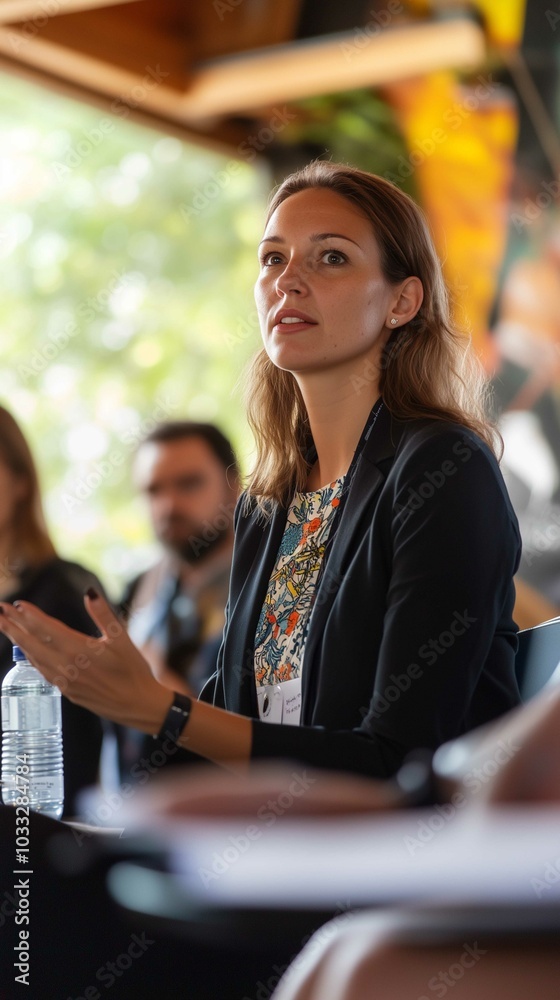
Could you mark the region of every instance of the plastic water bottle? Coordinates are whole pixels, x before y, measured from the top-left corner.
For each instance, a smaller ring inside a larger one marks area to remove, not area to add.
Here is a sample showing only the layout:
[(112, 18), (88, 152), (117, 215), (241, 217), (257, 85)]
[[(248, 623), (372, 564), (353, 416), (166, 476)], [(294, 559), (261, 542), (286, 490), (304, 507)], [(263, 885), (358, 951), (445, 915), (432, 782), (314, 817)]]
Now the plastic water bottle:
[(2, 728), (2, 798), (5, 805), (28, 805), (33, 810), (57, 819), (62, 815), (64, 798), (61, 711), (61, 697), (59, 689), (48, 682), (30, 663), (21, 648), (13, 646), (14, 666), (5, 677), (2, 686), (1, 706)]

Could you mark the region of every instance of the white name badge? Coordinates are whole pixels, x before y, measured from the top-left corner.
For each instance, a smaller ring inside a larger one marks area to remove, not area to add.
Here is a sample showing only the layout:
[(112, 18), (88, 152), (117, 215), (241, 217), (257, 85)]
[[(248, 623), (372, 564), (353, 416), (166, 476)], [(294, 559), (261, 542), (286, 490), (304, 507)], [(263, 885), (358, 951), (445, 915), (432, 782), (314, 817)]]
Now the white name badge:
[(301, 677), (274, 685), (264, 685), (257, 688), (257, 693), (259, 717), (262, 721), (292, 725), (299, 725), (301, 710)]

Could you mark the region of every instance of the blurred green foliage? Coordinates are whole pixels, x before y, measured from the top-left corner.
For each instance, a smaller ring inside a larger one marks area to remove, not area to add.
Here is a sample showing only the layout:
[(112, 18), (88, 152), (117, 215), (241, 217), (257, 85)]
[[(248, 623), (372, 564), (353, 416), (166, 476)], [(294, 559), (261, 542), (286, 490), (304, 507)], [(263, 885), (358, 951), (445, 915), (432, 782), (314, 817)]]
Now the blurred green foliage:
[[(378, 93), (362, 89), (310, 98), (297, 103), (297, 117), (279, 134), (279, 144), (299, 147), (305, 154), (305, 160), (315, 156), (330, 159), (336, 162), (346, 162), (382, 176), (393, 173), (399, 156), (406, 154), (406, 145), (394, 110)], [(399, 181), (399, 186), (413, 196), (417, 193), (412, 175)]]
[(3, 141), (1, 181), (4, 207), (0, 230), (1, 285), (0, 398), (18, 420), (27, 435), (39, 465), (49, 525), (62, 555), (88, 563), (113, 591), (152, 555), (151, 536), (142, 506), (130, 483), (130, 461), (139, 438), (158, 419), (189, 417), (217, 421), (238, 447), (245, 469), (250, 445), (240, 394), (233, 389), (245, 362), (260, 343), (252, 293), (258, 244), (270, 179), (267, 171), (215, 154), (8, 77), (0, 77), (0, 117)]

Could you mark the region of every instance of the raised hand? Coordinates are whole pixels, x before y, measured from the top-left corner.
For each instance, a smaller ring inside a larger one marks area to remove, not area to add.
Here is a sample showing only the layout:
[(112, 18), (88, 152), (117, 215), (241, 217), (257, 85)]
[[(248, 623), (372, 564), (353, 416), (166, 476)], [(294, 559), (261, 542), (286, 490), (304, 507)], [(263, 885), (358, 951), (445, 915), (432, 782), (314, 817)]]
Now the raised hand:
[(0, 630), (25, 651), (31, 663), (69, 699), (108, 719), (151, 733), (157, 733), (171, 701), (171, 693), (153, 677), (149, 665), (130, 639), (126, 630), (103, 597), (90, 587), (85, 597), (86, 608), (101, 633), (99, 638), (87, 636), (69, 627), (27, 602), (18, 602), (14, 605), (0, 602)]

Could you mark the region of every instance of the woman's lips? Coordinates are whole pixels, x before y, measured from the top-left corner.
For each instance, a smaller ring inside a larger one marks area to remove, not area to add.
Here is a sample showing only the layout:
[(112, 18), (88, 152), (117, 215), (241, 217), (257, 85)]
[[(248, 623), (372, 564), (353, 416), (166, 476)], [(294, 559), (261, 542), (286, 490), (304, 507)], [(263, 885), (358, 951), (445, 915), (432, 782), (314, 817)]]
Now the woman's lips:
[(307, 315), (296, 310), (281, 310), (274, 319), (273, 330), (282, 333), (295, 333), (309, 328), (318, 324)]
[(305, 321), (288, 323), (282, 322), (276, 322), (273, 328), (274, 330), (283, 334), (288, 333), (295, 333), (310, 328), (317, 324)]

